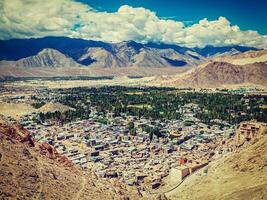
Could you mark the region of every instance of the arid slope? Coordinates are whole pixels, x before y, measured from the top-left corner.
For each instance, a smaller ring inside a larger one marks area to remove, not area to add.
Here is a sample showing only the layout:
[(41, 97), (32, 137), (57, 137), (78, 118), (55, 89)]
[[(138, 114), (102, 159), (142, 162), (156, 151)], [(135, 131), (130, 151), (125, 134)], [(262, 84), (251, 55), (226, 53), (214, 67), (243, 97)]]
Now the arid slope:
[(210, 164), (207, 176), (201, 176), (193, 175), (192, 179), (171, 193), (167, 194), (171, 200), (198, 200), (202, 199), (209, 200), (241, 200), (248, 199), (252, 200), (267, 199), (267, 137), (263, 136), (262, 138), (253, 140), (252, 144), (248, 144), (239, 150), (221, 159)]
[(212, 62), (204, 66), (201, 66), (186, 73), (174, 76), (158, 77), (152, 82), (159, 85), (168, 85), (178, 87), (208, 88), (223, 87), (234, 85), (246, 85), (253, 84), (257, 85), (266, 86), (267, 84), (267, 62), (262, 62), (250, 64), (242, 65), (236, 65), (225, 62)]

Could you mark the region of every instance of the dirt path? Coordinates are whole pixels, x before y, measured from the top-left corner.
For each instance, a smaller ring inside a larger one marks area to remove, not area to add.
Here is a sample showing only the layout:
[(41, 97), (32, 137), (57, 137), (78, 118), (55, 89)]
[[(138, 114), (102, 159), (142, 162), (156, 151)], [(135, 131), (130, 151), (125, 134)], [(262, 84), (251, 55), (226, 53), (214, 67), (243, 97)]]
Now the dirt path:
[(86, 178), (83, 176), (82, 179), (81, 188), (76, 195), (74, 199), (77, 200), (81, 199), (80, 198), (80, 194), (81, 195), (84, 189), (87, 182)]

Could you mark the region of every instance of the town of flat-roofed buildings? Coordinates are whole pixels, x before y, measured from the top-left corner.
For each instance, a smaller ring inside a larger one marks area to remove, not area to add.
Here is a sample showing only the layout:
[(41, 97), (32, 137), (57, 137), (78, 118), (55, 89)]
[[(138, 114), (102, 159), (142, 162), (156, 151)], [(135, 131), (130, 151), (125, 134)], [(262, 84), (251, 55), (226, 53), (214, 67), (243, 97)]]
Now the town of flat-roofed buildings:
[[(115, 178), (120, 180), (131, 186), (139, 186), (145, 189), (154, 189), (160, 186), (164, 178), (168, 176), (171, 170), (176, 169), (180, 170), (185, 167), (179, 159), (185, 159), (188, 172), (186, 174), (182, 169), (182, 175), (181, 180), (192, 171), (205, 165), (215, 156), (232, 151), (225, 145), (221, 145), (226, 140), (232, 137), (235, 127), (231, 126), (225, 122), (218, 120), (228, 126), (224, 128), (217, 125), (208, 126), (193, 116), (194, 109), (197, 109), (197, 105), (192, 104), (184, 105), (184, 112), (183, 119), (179, 120), (156, 121), (161, 126), (160, 131), (166, 133), (165, 137), (155, 137), (151, 138), (143, 129), (143, 125), (153, 126), (154, 122), (148, 119), (141, 118), (139, 119), (133, 116), (122, 115), (121, 117), (113, 117), (112, 113), (107, 114), (108, 122), (106, 125), (97, 121), (99, 115), (93, 111), (89, 119), (71, 122), (64, 125), (53, 125), (48, 122), (40, 124), (25, 120), (21, 121), (37, 140), (45, 141), (54, 146), (59, 153), (66, 156), (75, 164), (85, 170), (90, 170), (100, 177), (105, 178)], [(128, 126), (129, 122), (133, 122), (136, 129), (136, 134), (131, 136)]]

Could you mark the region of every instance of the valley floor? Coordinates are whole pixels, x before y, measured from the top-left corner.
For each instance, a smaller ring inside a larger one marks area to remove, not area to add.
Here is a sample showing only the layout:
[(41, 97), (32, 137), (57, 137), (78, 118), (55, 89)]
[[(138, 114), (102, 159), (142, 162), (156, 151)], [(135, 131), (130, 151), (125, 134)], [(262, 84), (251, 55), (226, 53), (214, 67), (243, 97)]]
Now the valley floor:
[(29, 68), (5, 66), (0, 66), (0, 77), (8, 76), (15, 77), (53, 77), (57, 76), (61, 77), (72, 76), (91, 76), (95, 77), (108, 76), (143, 76), (141, 77), (147, 76), (166, 75), (177, 74), (185, 72), (192, 67), (159, 67), (130, 67), (124, 68), (120, 67), (114, 68), (105, 68), (75, 67), (47, 68), (48, 67), (42, 68), (43, 67), (35, 68)]

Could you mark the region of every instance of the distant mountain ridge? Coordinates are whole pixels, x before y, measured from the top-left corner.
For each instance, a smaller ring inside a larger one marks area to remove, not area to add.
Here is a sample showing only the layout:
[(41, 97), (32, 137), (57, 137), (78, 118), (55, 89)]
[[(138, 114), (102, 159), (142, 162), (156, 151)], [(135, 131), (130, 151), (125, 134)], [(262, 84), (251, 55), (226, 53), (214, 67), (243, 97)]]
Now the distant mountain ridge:
[(222, 87), (226, 86), (248, 84), (254, 84), (263, 86), (267, 86), (267, 62), (259, 62), (242, 65), (237, 65), (226, 62), (221, 62), (215, 61), (207, 64), (203, 66), (196, 68), (189, 72), (178, 76), (163, 76), (155, 78), (154, 83), (162, 85), (166, 85), (178, 87), (208, 88)]
[(239, 46), (237, 45), (232, 46), (216, 47), (208, 45), (209, 46), (207, 46), (203, 48), (195, 48), (193, 49), (201, 55), (205, 57), (210, 57), (216, 55), (224, 54), (228, 52), (235, 52), (235, 54), (237, 53), (241, 53), (252, 50), (254, 51), (259, 50), (259, 49), (252, 47)]
[[(8, 63), (2, 61), (12, 61), (9, 65), (24, 67), (48, 67), (50, 66), (55, 67), (59, 66), (63, 67), (67, 67), (71, 66), (75, 67), (80, 66), (87, 66), (99, 68), (130, 67), (178, 67), (189, 66), (194, 67), (206, 61), (209, 56), (224, 54), (229, 51), (236, 52), (244, 52), (250, 50), (255, 50), (255, 48), (235, 46), (227, 47), (213, 47), (209, 46), (204, 48), (189, 48), (176, 45), (149, 43), (143, 44), (132, 41), (128, 41), (117, 43), (111, 43), (63, 37), (43, 37), (45, 38), (27, 39), (13, 39), (4, 41), (0, 41), (0, 56), (1, 66)], [(51, 52), (45, 54), (41, 53), (42, 51)]]
[(56, 50), (52, 49), (44, 49), (36, 55), (20, 59), (20, 60), (14, 62), (10, 61), (5, 61), (11, 65), (18, 67), (77, 67), (78, 65), (74, 60), (68, 57)]

